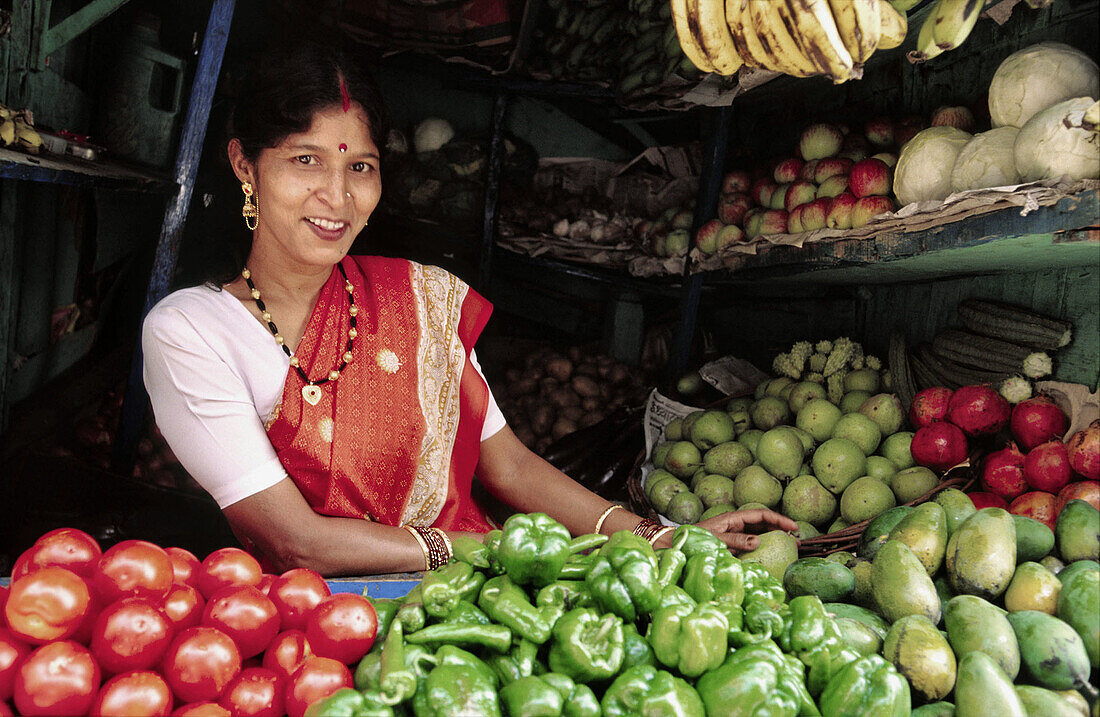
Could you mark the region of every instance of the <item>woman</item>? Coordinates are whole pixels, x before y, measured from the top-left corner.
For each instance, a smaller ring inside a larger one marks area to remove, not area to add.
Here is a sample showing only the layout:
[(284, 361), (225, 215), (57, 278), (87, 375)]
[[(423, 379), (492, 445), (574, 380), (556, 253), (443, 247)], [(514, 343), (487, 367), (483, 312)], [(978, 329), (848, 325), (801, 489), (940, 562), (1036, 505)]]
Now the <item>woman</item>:
[[(242, 543), (276, 570), (305, 565), (326, 575), (371, 574), (425, 569), (447, 561), (450, 539), (466, 533), (481, 535), (493, 526), (470, 494), (474, 475), (495, 496), (520, 512), (547, 512), (576, 534), (633, 530), (663, 546), (668, 534), (583, 488), (524, 447), (505, 424), (479, 368), (473, 347), (492, 310), (488, 302), (444, 270), (395, 259), (346, 256), (357, 234), (366, 225), (380, 198), (380, 151), (386, 135), (380, 100), (369, 79), (334, 50), (312, 45), (272, 56), (245, 85), (235, 111), (227, 155), (243, 190), (243, 217), (253, 236), (242, 273), (221, 287), (208, 285), (176, 291), (153, 308), (143, 328), (145, 378), (159, 427), (183, 465), (214, 497)], [(704, 522), (734, 550), (752, 549), (759, 530), (796, 530), (794, 522), (769, 511), (745, 511)]]

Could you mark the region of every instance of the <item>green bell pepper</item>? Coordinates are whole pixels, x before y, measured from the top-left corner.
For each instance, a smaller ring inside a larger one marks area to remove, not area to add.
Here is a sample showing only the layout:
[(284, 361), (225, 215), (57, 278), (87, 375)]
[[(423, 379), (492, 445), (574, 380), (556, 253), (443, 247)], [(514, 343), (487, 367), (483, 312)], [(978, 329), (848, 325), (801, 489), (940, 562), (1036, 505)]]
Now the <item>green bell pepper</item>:
[(858, 659), (859, 655), (845, 645), (835, 622), (827, 613), (819, 598), (813, 594), (793, 598), (789, 604), (789, 620), (779, 638), (779, 645), (785, 651), (798, 657), (808, 669), (807, 686), (812, 696), (819, 696), (833, 676), (848, 663)]
[(698, 603), (685, 591), (677, 585), (667, 585), (662, 590), (659, 605), (665, 607), (675, 604), (686, 605), (694, 608)]
[(364, 693), (350, 688), (340, 688), (327, 697), (312, 704), (306, 709), (305, 717), (393, 717), (394, 713), (393, 709), (382, 701), (378, 693), (369, 691)]
[(499, 652), (506, 652), (511, 645), (512, 633), (507, 626), (494, 624), (484, 625), (477, 624), (444, 622), (428, 626), (405, 637), (406, 643), (420, 645), (436, 645), (440, 644), (478, 646)]
[(557, 609), (552, 606), (538, 608), (529, 602), (524, 591), (504, 574), (487, 580), (481, 590), (477, 605), (494, 621), (509, 628), (518, 635), (538, 644), (545, 643), (549, 638), (554, 619), (557, 617)]
[(696, 554), (711, 554), (716, 555), (729, 554), (729, 548), (710, 531), (692, 524), (683, 524), (673, 532), (671, 540), (672, 547), (681, 550), (689, 559)]
[(648, 614), (659, 605), (662, 587), (658, 581), (658, 566), (655, 553), (648, 541), (627, 531), (619, 531), (598, 551), (594, 562), (585, 579), (586, 584), (600, 608), (618, 615), (627, 621), (634, 622), (639, 615)]
[(894, 666), (878, 655), (869, 655), (858, 659), (844, 666), (830, 681), (822, 693), (819, 702), (823, 717), (838, 717), (857, 714), (872, 717), (902, 717), (910, 713), (910, 693), (908, 681), (898, 673)]
[(497, 693), (491, 680), (478, 668), (461, 664), (438, 665), (430, 671), (413, 699), (413, 707), (416, 717), (451, 717), (455, 715), (473, 715), (488, 717), (498, 717), (501, 713)]
[(802, 665), (798, 660), (784, 655), (773, 642), (767, 641), (738, 649), (728, 656), (719, 667), (702, 675), (697, 682), (696, 686), (709, 714), (724, 714), (760, 717), (818, 717), (819, 712), (805, 686)]
[(738, 605), (742, 603), (745, 594), (744, 579), (741, 562), (727, 552), (723, 554), (715, 554), (697, 553), (688, 559), (683, 573), (682, 586), (687, 593), (698, 602), (715, 601), (719, 600)]
[[(704, 703), (694, 688), (684, 680), (651, 666), (639, 665), (622, 672), (607, 689), (601, 701), (604, 717), (634, 717), (642, 714), (648, 717), (705, 717)], [(713, 714), (726, 714), (716, 710)]]
[(624, 657), (622, 619), (612, 614), (601, 614), (590, 608), (576, 608), (565, 614), (553, 628), (553, 638), (548, 657), (548, 664), (551, 671), (563, 674), (583, 683), (612, 677), (620, 670)]
[(372, 650), (363, 657), (357, 665), (353, 677), (353, 683), (356, 690), (364, 691), (378, 688), (380, 684), (381, 658), (381, 650)]
[(516, 514), (508, 517), (503, 526), (501, 539), (497, 552), (497, 558), (511, 580), (518, 585), (529, 585), (543, 586), (557, 579), (570, 554), (571, 537), (568, 530), (558, 522), (544, 513)]
[(443, 645), (436, 651), (434, 656), (436, 665), (464, 665), (472, 667), (481, 672), (483, 677), (489, 680), (496, 689), (499, 681), (497, 676), (485, 661), (476, 655), (459, 647), (452, 645)]
[(427, 615), (437, 618), (443, 618), (458, 605), (459, 601), (475, 599), (485, 581), (485, 575), (478, 572), (468, 563), (460, 561), (453, 561), (427, 573), (420, 583), (423, 607)]
[(555, 673), (542, 674), (542, 679), (556, 689), (565, 698), (562, 713), (564, 717), (600, 717), (601, 713), (599, 702), (592, 690), (587, 685), (575, 683), (572, 679), (567, 676)]
[(507, 654), (493, 655), (489, 656), (486, 661), (503, 684), (507, 684), (518, 679), (538, 673), (541, 669), (541, 663), (537, 661), (539, 646), (524, 638), (516, 637), (513, 641), (512, 649)]
[(624, 657), (621, 669), (626, 669), (639, 665), (647, 665), (656, 666), (656, 658), (652, 648), (633, 623), (625, 623), (622, 628)]
[(468, 600), (460, 600), (454, 608), (446, 616), (445, 622), (456, 624), (470, 624), (487, 625), (491, 624), (491, 620), (478, 608), (473, 603)]
[(660, 608), (654, 612), (646, 637), (648, 643), (652, 646), (657, 660), (667, 667), (676, 669), (686, 677), (693, 678), (720, 666), (726, 656), (729, 624), (725, 616), (714, 604), (704, 603), (693, 608), (683, 605), (672, 605)]
[(743, 620), (742, 641), (750, 643), (773, 638), (778, 639), (786, 626), (788, 619), (787, 614), (789, 609), (785, 601), (786, 595), (781, 583), (775, 579), (761, 567), (753, 564), (742, 563), (744, 579)]
[(680, 550), (676, 548), (663, 548), (656, 551), (658, 562), (658, 581), (662, 587), (678, 584), (687, 560), (686, 555)]
[(578, 685), (567, 676), (553, 673), (548, 673), (541, 676), (528, 676), (513, 682), (503, 688), (500, 693), (500, 698), (507, 714), (511, 717), (558, 717), (564, 715), (568, 717), (599, 717), (601, 713), (600, 706), (593, 692), (585, 685)]
[(485, 570), (490, 568), (490, 550), (483, 542), (466, 534), (452, 539), (452, 550), (455, 560), (464, 562), (475, 568)]
[(422, 583), (418, 583), (408, 594), (401, 599), (401, 605), (396, 612), (391, 622), (400, 622), (405, 634), (421, 629), (426, 623), (427, 617), (423, 604), (422, 589)]
[(551, 606), (557, 606), (567, 611), (577, 607), (585, 607), (595, 604), (583, 580), (558, 580), (541, 588), (536, 597), (536, 605), (540, 607)]
[(377, 622), (376, 640), (381, 641), (388, 631), (389, 627), (402, 604), (399, 600), (387, 598), (366, 598), (371, 603), (375, 610)]

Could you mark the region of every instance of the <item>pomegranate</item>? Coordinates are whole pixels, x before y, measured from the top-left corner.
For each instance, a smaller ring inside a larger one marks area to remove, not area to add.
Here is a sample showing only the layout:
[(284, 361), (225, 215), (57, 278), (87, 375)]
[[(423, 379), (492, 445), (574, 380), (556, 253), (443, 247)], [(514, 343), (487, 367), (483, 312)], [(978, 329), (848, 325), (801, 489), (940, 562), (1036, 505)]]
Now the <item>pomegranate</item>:
[(1007, 500), (1012, 500), (1029, 490), (1029, 485), (1024, 477), (1023, 468), (1025, 457), (1013, 442), (1006, 447), (990, 454), (983, 461), (981, 479), (982, 486), (987, 490)]
[(1076, 481), (1068, 484), (1058, 493), (1056, 507), (1058, 513), (1072, 499), (1084, 500), (1100, 511), (1100, 481)]
[(1100, 479), (1100, 418), (1091, 422), (1088, 427), (1073, 434), (1067, 444), (1070, 464), (1074, 471), (1086, 478), (1094, 481)]
[(938, 422), (919, 428), (913, 436), (910, 447), (910, 451), (915, 462), (920, 465), (942, 472), (964, 461), (967, 457), (968, 447), (966, 437), (960, 428), (948, 422)]
[(1057, 493), (1070, 482), (1072, 471), (1066, 446), (1059, 440), (1052, 440), (1035, 447), (1027, 453), (1023, 468), (1024, 478), (1033, 489), (1053, 493)]
[(1007, 502), (998, 495), (989, 492), (976, 491), (967, 494), (977, 510), (990, 507), (1001, 508), (1007, 510), (1009, 506)]
[(982, 436), (996, 433), (1008, 425), (1011, 413), (1011, 407), (1007, 400), (991, 387), (984, 385), (968, 385), (956, 390), (948, 403), (947, 420), (960, 428), (969, 436)]
[(1010, 428), (1016, 442), (1026, 451), (1054, 438), (1061, 438), (1068, 428), (1068, 420), (1063, 411), (1052, 401), (1043, 394), (1017, 404), (1012, 411)]
[(1043, 491), (1031, 491), (1016, 498), (1008, 507), (1010, 513), (1032, 518), (1046, 524), (1053, 532), (1057, 518), (1056, 498), (1053, 494)]
[(946, 420), (949, 402), (954, 392), (949, 388), (937, 386), (924, 389), (917, 393), (913, 399), (909, 413), (909, 419), (914, 428), (921, 428), (935, 422)]

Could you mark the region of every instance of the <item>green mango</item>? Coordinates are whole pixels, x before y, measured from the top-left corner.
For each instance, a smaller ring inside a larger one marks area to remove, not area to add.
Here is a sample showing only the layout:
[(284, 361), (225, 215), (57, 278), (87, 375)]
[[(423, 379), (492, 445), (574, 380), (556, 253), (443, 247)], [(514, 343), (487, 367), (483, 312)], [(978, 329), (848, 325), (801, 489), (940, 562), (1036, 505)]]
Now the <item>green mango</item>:
[(854, 604), (834, 603), (824, 603), (825, 610), (836, 619), (850, 619), (860, 622), (873, 631), (881, 640), (885, 640), (890, 626), (879, 614)]
[(941, 506), (933, 502), (926, 502), (918, 506), (901, 520), (889, 533), (888, 540), (898, 540), (906, 544), (922, 563), (930, 576), (934, 576), (939, 570), (943, 562), (948, 538), (945, 512)]
[(1088, 684), (1091, 666), (1082, 638), (1071, 626), (1055, 617), (1039, 611), (1022, 611), (1008, 614), (1008, 620), (1014, 629), (1020, 648), (1021, 660), (1035, 681), (1042, 686), (1055, 690), (1077, 688)]
[(931, 578), (920, 561), (908, 546), (897, 540), (888, 540), (878, 551), (872, 565), (871, 577), (872, 593), (882, 616), (892, 623), (907, 615), (922, 614), (934, 624), (938, 623), (941, 617), (940, 601)]
[(1091, 571), (1100, 572), (1100, 562), (1093, 560), (1079, 560), (1068, 564), (1056, 575), (1064, 585), (1071, 580), (1077, 573)]
[(1015, 685), (1016, 692), (1029, 715), (1048, 717), (1080, 717), (1080, 712), (1063, 697), (1054, 691), (1030, 685)]
[(941, 701), (924, 705), (912, 710), (911, 717), (954, 717), (955, 713), (955, 708), (953, 703)]
[(1065, 564), (1057, 557), (1053, 555), (1048, 555), (1045, 557), (1038, 561), (1041, 564), (1057, 576), (1058, 576), (1065, 567)]
[(883, 646), (883, 640), (870, 627), (859, 621), (849, 618), (833, 618), (840, 633), (840, 638), (846, 646), (863, 656), (880, 653)]
[(991, 600), (1002, 594), (1008, 587), (1016, 566), (1016, 547), (1015, 524), (1010, 513), (1000, 508), (983, 508), (967, 518), (948, 541), (945, 559), (948, 575), (955, 593), (974, 595)]
[(938, 504), (944, 509), (949, 536), (954, 533), (961, 524), (971, 515), (977, 511), (969, 495), (956, 488), (948, 488), (938, 493), (933, 501)]
[(950, 643), (959, 661), (970, 652), (979, 651), (989, 656), (1011, 680), (1015, 680), (1019, 672), (1021, 657), (1016, 635), (1003, 610), (983, 599), (969, 595), (960, 595), (948, 601), (944, 611), (944, 622)]
[(878, 551), (888, 538), (890, 532), (903, 518), (914, 510), (911, 506), (897, 506), (884, 512), (872, 520), (865, 529), (861, 537), (857, 550), (857, 556), (873, 561)]
[(1021, 563), (1038, 561), (1047, 556), (1054, 547), (1055, 541), (1054, 532), (1045, 524), (1037, 520), (1025, 516), (1013, 515), (1016, 530), (1017, 562)]
[(1058, 597), (1056, 612), (1057, 617), (1073, 627), (1081, 637), (1093, 668), (1100, 667), (1100, 571), (1092, 570), (1084, 570), (1077, 573), (1062, 583), (1062, 588)]
[(848, 566), (852, 572), (855, 579), (855, 588), (850, 601), (854, 604), (877, 612), (878, 607), (875, 602), (871, 584), (873, 562), (862, 558), (858, 558)]
[(956, 681), (956, 658), (948, 642), (924, 615), (909, 615), (893, 623), (883, 645), (883, 656), (897, 667), (898, 671), (907, 678), (914, 692), (927, 701), (936, 701), (949, 695)]
[(960, 658), (958, 664), (954, 698), (957, 714), (961, 716), (995, 715), (997, 717), (1029, 717), (1014, 687), (1012, 681), (991, 657), (980, 651), (973, 651)]
[(1082, 560), (1100, 560), (1100, 512), (1087, 502), (1078, 499), (1074, 499), (1067, 502), (1058, 515), (1055, 530), (1060, 557), (1067, 562)]
[(946, 575), (941, 574), (933, 580), (934, 586), (941, 604), (941, 612), (945, 608), (948, 601), (956, 595), (951, 587)]
[(822, 558), (810, 557), (797, 560), (786, 568), (783, 579), (784, 587), (789, 598), (805, 595), (815, 595), (825, 602), (834, 602), (848, 598), (853, 593), (855, 586), (855, 578), (852, 572), (842, 564)]
[(1037, 610), (1051, 614), (1055, 613), (1062, 584), (1054, 574), (1037, 562), (1024, 562), (1017, 566), (1012, 580), (1003, 597), (1005, 609), (1010, 612), (1029, 610)]

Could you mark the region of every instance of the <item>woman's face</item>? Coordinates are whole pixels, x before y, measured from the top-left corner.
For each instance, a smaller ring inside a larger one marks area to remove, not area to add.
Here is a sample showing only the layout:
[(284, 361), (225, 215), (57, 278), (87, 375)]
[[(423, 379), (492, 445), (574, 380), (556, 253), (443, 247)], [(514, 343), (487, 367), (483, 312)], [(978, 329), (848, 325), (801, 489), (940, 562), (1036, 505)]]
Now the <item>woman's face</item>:
[(240, 180), (252, 182), (259, 214), (253, 241), (253, 252), (260, 248), (267, 254), (276, 253), (285, 263), (307, 267), (332, 266), (347, 254), (356, 236), (365, 225), (380, 199), (379, 151), (369, 133), (367, 116), (358, 103), (353, 103), (348, 111), (336, 106), (318, 111), (307, 131), (289, 136), (277, 146), (263, 150), (254, 165), (246, 161), (230, 146), (231, 159)]

